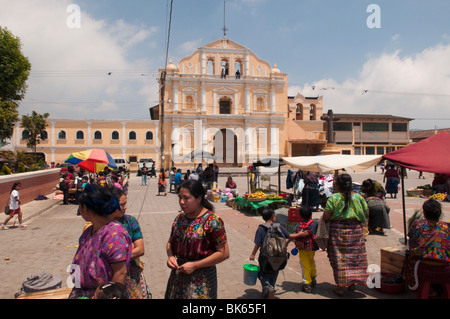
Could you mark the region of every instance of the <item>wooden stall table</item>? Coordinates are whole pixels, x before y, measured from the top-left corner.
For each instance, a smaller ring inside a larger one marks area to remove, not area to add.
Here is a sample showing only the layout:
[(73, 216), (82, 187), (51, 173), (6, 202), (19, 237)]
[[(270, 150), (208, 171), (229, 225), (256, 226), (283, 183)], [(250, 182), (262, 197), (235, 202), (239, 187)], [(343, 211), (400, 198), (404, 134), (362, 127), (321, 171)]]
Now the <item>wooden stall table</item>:
[(58, 289), (46, 290), (42, 291), (29, 293), (25, 293), (18, 295), (16, 299), (68, 299), (69, 296), (72, 290), (72, 288), (60, 288)]

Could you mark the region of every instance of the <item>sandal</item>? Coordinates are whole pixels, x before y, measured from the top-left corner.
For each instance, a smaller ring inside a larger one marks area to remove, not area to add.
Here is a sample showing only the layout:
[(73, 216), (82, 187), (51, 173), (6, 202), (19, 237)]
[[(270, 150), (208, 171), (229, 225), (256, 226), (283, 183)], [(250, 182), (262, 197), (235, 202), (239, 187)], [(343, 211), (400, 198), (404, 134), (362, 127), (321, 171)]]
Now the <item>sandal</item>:
[(306, 293), (311, 293), (312, 291), (311, 285), (307, 284), (304, 284), (302, 288), (302, 291)]

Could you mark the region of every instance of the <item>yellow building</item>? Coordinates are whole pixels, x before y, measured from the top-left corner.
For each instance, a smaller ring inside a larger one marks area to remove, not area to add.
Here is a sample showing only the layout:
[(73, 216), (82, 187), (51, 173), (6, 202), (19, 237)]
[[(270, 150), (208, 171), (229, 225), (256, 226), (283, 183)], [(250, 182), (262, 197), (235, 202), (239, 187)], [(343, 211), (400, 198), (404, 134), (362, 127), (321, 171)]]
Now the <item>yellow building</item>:
[[(47, 162), (62, 163), (68, 158), (71, 153), (93, 148), (99, 148), (104, 149), (111, 154), (113, 158), (122, 158), (128, 161), (135, 162), (144, 157), (152, 157), (155, 161), (159, 150), (159, 138), (158, 121), (144, 120), (85, 120), (49, 119), (47, 128), (45, 133), (37, 147), (37, 152), (43, 154)], [(26, 136), (27, 132), (18, 123), (15, 127), (12, 139), (13, 148), (20, 151), (29, 151), (26, 145)]]
[(224, 38), (202, 46), (190, 56), (181, 59), (177, 66), (171, 62), (165, 67), (166, 73), (164, 87), (164, 109), (160, 109), (160, 119), (163, 118), (164, 152), (165, 167), (191, 165), (200, 161), (200, 156), (192, 160), (189, 156), (193, 151), (202, 150), (215, 154), (217, 165), (245, 166), (257, 160), (269, 157), (275, 157), (319, 154), (326, 144), (323, 128), (321, 98), (306, 98), (300, 95), (288, 99), (287, 86), (289, 77), (274, 66), (256, 56), (251, 50), (231, 40)]

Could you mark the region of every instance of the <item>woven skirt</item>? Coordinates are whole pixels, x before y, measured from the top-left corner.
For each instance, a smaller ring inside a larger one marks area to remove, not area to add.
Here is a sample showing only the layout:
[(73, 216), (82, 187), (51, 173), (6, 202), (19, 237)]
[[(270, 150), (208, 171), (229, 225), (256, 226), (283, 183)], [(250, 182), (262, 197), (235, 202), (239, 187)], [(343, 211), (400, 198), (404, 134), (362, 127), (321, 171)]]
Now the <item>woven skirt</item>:
[(366, 284), (367, 278), (367, 257), (362, 225), (356, 220), (348, 219), (350, 220), (331, 220), (327, 254), (333, 271), (335, 282), (339, 287), (345, 287), (354, 284)]
[(165, 295), (165, 299), (217, 299), (217, 273), (216, 266), (200, 269), (199, 269), (188, 275), (172, 269), (168, 282)]

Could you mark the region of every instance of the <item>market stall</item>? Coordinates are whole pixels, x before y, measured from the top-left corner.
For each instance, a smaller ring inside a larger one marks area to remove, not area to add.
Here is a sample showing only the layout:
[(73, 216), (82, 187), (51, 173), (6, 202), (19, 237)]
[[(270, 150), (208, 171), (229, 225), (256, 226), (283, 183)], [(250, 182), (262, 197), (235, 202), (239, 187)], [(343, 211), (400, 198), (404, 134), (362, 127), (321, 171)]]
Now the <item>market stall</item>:
[(405, 205), (404, 170), (407, 168), (423, 172), (450, 175), (450, 133), (443, 131), (419, 142), (412, 144), (383, 156), (383, 158), (401, 167), (402, 171), (401, 177), (403, 214), (404, 234), (404, 245), (407, 241), (406, 214)]
[(234, 199), (234, 207), (237, 209), (247, 209), (251, 211), (258, 211), (259, 208), (266, 206), (272, 206), (277, 209), (281, 205), (287, 204), (287, 200), (281, 196), (273, 194), (267, 195), (261, 192), (254, 193), (246, 194), (241, 197), (239, 196)]
[(281, 166), (285, 165), (283, 159), (279, 158), (266, 158), (255, 162), (253, 162), (252, 167), (255, 168), (262, 167), (276, 170), (278, 179), (278, 183), (277, 194), (279, 194), (281, 189)]
[(310, 156), (288, 157), (282, 157), (284, 163), (290, 165), (303, 171), (309, 171), (325, 173), (326, 172), (333, 172), (337, 173), (338, 171), (343, 169), (357, 171), (361, 171), (366, 170), (376, 165), (382, 159), (382, 155), (325, 155), (321, 156)]

